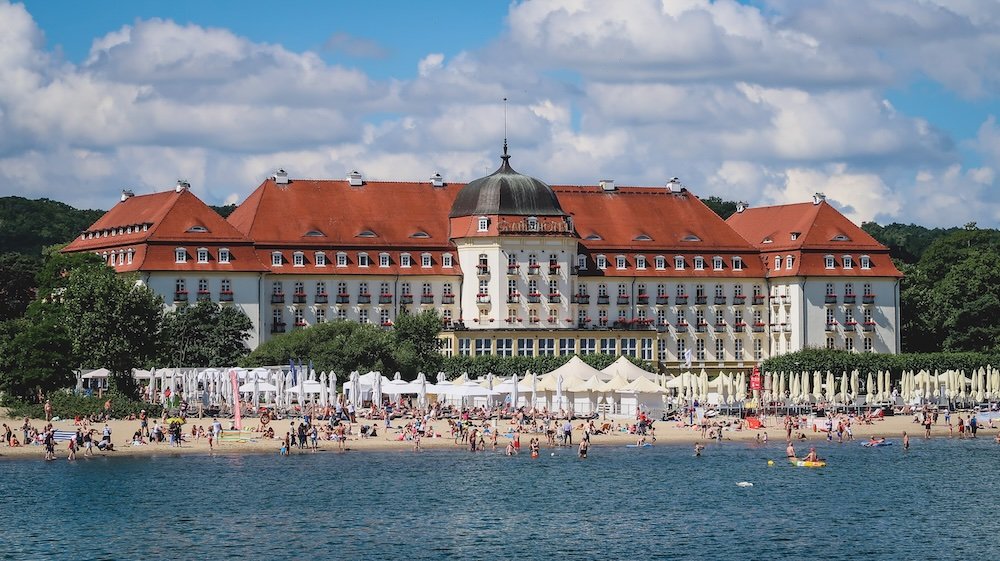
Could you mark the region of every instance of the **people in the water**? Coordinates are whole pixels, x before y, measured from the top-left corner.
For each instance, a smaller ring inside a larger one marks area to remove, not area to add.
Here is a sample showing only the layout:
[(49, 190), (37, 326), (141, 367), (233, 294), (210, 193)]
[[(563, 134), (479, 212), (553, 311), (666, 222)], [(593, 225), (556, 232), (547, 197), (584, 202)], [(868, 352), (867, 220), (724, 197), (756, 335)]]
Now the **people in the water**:
[(791, 441), (788, 441), (786, 449), (786, 456), (793, 459), (796, 458), (796, 453), (793, 445)]
[(702, 452), (705, 448), (706, 447), (699, 442), (696, 442), (694, 446), (694, 450), (696, 458), (701, 456)]
[(805, 458), (805, 461), (810, 462), (818, 462), (823, 460), (818, 457), (815, 447), (811, 447), (809, 452)]

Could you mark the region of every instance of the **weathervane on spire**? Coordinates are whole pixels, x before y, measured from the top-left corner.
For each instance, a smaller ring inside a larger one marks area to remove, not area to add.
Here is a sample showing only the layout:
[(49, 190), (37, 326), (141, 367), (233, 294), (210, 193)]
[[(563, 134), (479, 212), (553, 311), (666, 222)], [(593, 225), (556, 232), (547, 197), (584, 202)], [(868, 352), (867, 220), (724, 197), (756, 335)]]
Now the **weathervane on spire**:
[(508, 153), (507, 136), (507, 98), (505, 97), (503, 98), (504, 104), (504, 134), (503, 153), (502, 158), (506, 163), (510, 157)]

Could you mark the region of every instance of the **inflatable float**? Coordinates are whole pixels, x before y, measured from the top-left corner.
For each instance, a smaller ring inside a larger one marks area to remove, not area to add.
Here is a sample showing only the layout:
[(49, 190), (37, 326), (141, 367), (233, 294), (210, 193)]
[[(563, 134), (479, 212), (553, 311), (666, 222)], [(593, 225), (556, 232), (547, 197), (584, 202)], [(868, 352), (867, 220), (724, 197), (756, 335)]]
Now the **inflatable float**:
[(874, 442), (868, 441), (861, 444), (864, 447), (881, 447), (893, 445), (893, 441), (882, 441), (878, 441)]
[(798, 459), (790, 458), (792, 465), (799, 467), (824, 467), (827, 465), (825, 460), (815, 461), (800, 460)]
[(628, 448), (645, 448), (654, 446), (650, 443), (645, 443), (640, 445), (638, 444), (630, 444), (624, 445)]

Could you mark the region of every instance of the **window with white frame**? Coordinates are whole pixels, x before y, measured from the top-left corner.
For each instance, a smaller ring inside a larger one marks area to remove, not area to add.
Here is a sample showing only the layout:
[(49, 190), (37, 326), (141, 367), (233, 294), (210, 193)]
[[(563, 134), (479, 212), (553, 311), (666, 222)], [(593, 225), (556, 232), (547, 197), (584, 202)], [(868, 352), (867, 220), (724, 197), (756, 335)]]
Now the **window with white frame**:
[(368, 254), (363, 252), (358, 254), (358, 267), (369, 267), (370, 263)]
[(199, 248), (197, 251), (197, 262), (203, 264), (208, 263), (209, 259), (209, 252), (207, 248)]
[(527, 223), (528, 231), (536, 232), (539, 231), (539, 220), (535, 217), (527, 217)]
[(582, 271), (587, 269), (586, 263), (587, 263), (586, 255), (581, 254), (577, 256), (577, 266), (578, 270)]
[(538, 356), (551, 356), (555, 354), (555, 339), (551, 338), (540, 338), (538, 341)]
[(713, 270), (714, 270), (718, 271), (723, 269), (723, 261), (722, 257), (718, 256), (714, 256), (716, 257), (713, 257)]
[(825, 267), (827, 269), (834, 269), (835, 267), (835, 260), (833, 256), (831, 255), (827, 255), (824, 257)]
[(492, 354), (492, 340), (487, 338), (476, 338), (475, 341), (475, 356), (484, 356)]
[(617, 354), (617, 341), (613, 338), (602, 338), (600, 341), (600, 348), (602, 354)]
[(741, 257), (737, 256), (732, 258), (732, 269), (736, 271), (743, 271), (743, 261)]
[(182, 294), (186, 293), (186, 283), (185, 279), (179, 278), (175, 280), (175, 292)]
[(283, 266), (283, 258), (281, 252), (272, 252), (272, 266)]
[(607, 268), (607, 259), (605, 255), (596, 255), (596, 265), (598, 269), (603, 270)]
[(338, 308), (336, 313), (337, 315), (337, 320), (340, 321), (346, 321), (347, 319), (347, 310), (344, 308)]
[(656, 256), (654, 261), (656, 270), (661, 270), (665, 269), (666, 263), (666, 259), (662, 256)]
[(458, 351), (460, 356), (471, 356), (471, 339), (467, 338), (460, 338), (458, 341)]
[(519, 338), (517, 343), (518, 351), (518, 355), (523, 356), (534, 356), (534, 340), (523, 338)]
[(272, 281), (272, 295), (283, 295), (283, 283), (280, 281)]
[(336, 267), (346, 267), (348, 263), (347, 258), (347, 254), (342, 252), (338, 252), (336, 256)]
[(620, 256), (616, 256), (616, 269), (621, 270), (626, 268), (626, 260), (625, 256), (619, 255)]
[(636, 269), (641, 270), (646, 270), (646, 257), (641, 255), (635, 256)]
[(304, 252), (294, 252), (293, 255), (293, 266), (298, 267), (302, 267), (305, 263), (304, 256)]
[(871, 283), (864, 283), (863, 288), (863, 295), (868, 296), (872, 296), (873, 294), (872, 287)]
[(126, 254), (127, 260), (127, 264), (131, 265), (133, 262), (134, 250), (130, 248), (127, 252)]
[(601, 297), (606, 297), (608, 296), (607, 285), (602, 283), (603, 284), (598, 284), (598, 296)]
[(359, 311), (358, 323), (365, 324), (369, 323), (369, 310), (366, 308), (361, 308)]
[(754, 340), (754, 360), (759, 361), (763, 359), (763, 349), (762, 340), (758, 338)]
[(513, 356), (514, 350), (513, 339), (509, 338), (498, 338), (496, 341), (496, 354), (499, 356)]
[(447, 253), (442, 256), (442, 267), (447, 268), (453, 268), (453, 257), (451, 253)]
[(220, 292), (224, 294), (231, 294), (232, 292), (231, 283), (231, 279), (221, 279), (220, 284)]
[(576, 340), (571, 338), (561, 338), (559, 345), (559, 354), (563, 356), (571, 355), (576, 354)]
[(782, 261), (781, 256), (775, 256), (774, 259), (774, 267), (773, 267), (775, 271), (780, 270), (781, 268)]
[(326, 267), (326, 257), (325, 253), (320, 251), (314, 253), (314, 262), (317, 267)]
[(719, 361), (725, 360), (725, 340), (720, 338), (715, 340), (715, 359)]
[(315, 310), (316, 324), (326, 323), (326, 310), (324, 307), (320, 307)]
[(832, 326), (836, 324), (835, 315), (834, 309), (828, 308), (826, 311), (826, 322), (827, 326)]
[(789, 270), (793, 268), (794, 258), (792, 255), (787, 255), (785, 259), (785, 268)]
[(596, 351), (596, 339), (592, 338), (582, 338), (579, 340), (580, 350), (580, 354), (594, 354)]
[(478, 217), (478, 226), (477, 230), (480, 232), (484, 232), (488, 231), (489, 227), (489, 219), (486, 217)]
[(835, 294), (835, 288), (833, 283), (826, 283), (825, 287), (826, 293), (825, 291), (826, 296), (834, 296)]
[(381, 253), (379, 256), (379, 267), (384, 268), (389, 267), (390, 263), (390, 258), (389, 254), (385, 253)]
[(432, 265), (432, 258), (430, 253), (423, 253), (421, 256), (421, 268), (430, 268)]
[(847, 337), (845, 340), (845, 350), (850, 351), (854, 351), (854, 339), (851, 337)]
[(657, 351), (657, 361), (663, 362), (668, 360), (668, 343), (667, 339), (658, 339), (656, 343)]
[(187, 259), (187, 253), (185, 248), (175, 248), (175, 263), (186, 263)]
[(741, 362), (744, 358), (743, 349), (743, 339), (736, 339), (734, 342), (734, 359)]
[(704, 258), (700, 256), (696, 256), (695, 258), (694, 256), (694, 269), (697, 270), (704, 270)]
[(674, 259), (674, 264), (675, 270), (684, 270), (685, 266), (685, 264), (683, 256), (675, 256)]
[(853, 260), (851, 256), (849, 255), (844, 255), (842, 259), (843, 261), (843, 268), (846, 269), (852, 269), (853, 267)]
[(633, 338), (621, 338), (621, 344), (620, 355), (625, 356), (630, 356), (635, 357), (637, 352), (637, 340)]
[(863, 350), (866, 352), (873, 352), (873, 339), (870, 337), (864, 337), (863, 342)]
[(699, 338), (695, 340), (695, 360), (699, 362), (704, 362), (706, 357), (705, 348), (705, 339)]
[(869, 255), (861, 255), (860, 258), (860, 268), (865, 270), (871, 269), (871, 261)]
[(677, 357), (683, 361), (686, 350), (686, 341), (683, 339), (677, 339)]

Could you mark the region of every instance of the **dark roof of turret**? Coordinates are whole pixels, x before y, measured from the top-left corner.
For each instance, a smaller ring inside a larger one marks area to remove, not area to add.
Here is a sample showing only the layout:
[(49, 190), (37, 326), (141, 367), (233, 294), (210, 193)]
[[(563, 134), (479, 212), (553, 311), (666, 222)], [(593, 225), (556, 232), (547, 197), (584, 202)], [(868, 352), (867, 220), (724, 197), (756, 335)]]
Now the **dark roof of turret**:
[(550, 186), (535, 178), (518, 173), (510, 166), (505, 142), (502, 166), (491, 175), (471, 181), (458, 193), (448, 217), (483, 215), (565, 216), (556, 195)]

